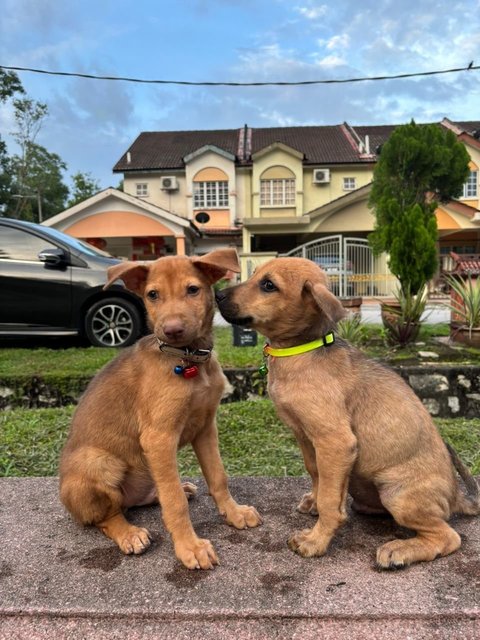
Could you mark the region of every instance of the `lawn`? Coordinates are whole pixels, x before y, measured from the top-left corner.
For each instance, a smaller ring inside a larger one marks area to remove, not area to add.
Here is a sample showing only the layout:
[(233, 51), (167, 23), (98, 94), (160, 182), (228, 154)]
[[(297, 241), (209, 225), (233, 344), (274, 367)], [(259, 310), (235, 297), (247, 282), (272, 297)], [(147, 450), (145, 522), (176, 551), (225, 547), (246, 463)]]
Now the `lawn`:
[[(71, 378), (91, 377), (118, 353), (118, 349), (89, 347), (85, 348), (50, 349), (43, 348), (0, 348), (0, 381), (17, 377), (28, 379), (34, 376), (41, 377), (46, 383), (52, 380), (61, 381)], [(463, 349), (455, 349), (438, 342), (438, 337), (448, 336), (448, 325), (444, 324), (433, 325), (423, 324), (418, 341), (422, 345), (414, 344), (403, 349), (394, 349), (386, 345), (383, 336), (383, 326), (374, 324), (363, 324), (358, 346), (369, 355), (391, 364), (411, 362), (418, 362), (418, 351), (422, 350), (439, 352), (439, 361), (480, 362), (480, 354), (479, 350)], [(232, 347), (232, 331), (230, 327), (215, 327), (214, 332), (215, 350), (223, 367), (241, 368), (246, 367), (258, 367), (262, 360), (262, 350), (264, 339), (259, 334), (257, 347)]]
[[(301, 475), (305, 473), (302, 458), (292, 435), (276, 418), (271, 402), (266, 399), (222, 405), (219, 409), (218, 421), (222, 453), (229, 476), (270, 476)], [(71, 406), (59, 409), (17, 409), (0, 412), (0, 476), (47, 476), (56, 474), (59, 452), (64, 441), (74, 408)], [(38, 348), (30, 349), (0, 349), (0, 387), (2, 379), (40, 377), (46, 382), (54, 379), (58, 382), (92, 376), (117, 353), (117, 349), (102, 349), (90, 347), (61, 349)], [(448, 325), (424, 325), (418, 340), (422, 344), (399, 350), (387, 347), (383, 341), (382, 329), (379, 325), (365, 324), (362, 328), (359, 345), (367, 354), (390, 363), (418, 360), (418, 350), (443, 350), (437, 337), (448, 335)], [(472, 420), (458, 419), (435, 420), (444, 437), (453, 444), (474, 473), (480, 473), (480, 418)], [(222, 367), (256, 367), (261, 363), (263, 339), (260, 335), (257, 347), (233, 347), (231, 327), (215, 327), (215, 347)], [(191, 448), (180, 451), (179, 458), (181, 471), (184, 476), (197, 476), (200, 472)], [(480, 352), (469, 350), (454, 350), (447, 348), (454, 353), (454, 359), (463, 358), (464, 362), (480, 362)]]
[[(265, 399), (221, 405), (218, 412), (218, 422), (221, 452), (229, 476), (296, 476), (305, 474), (303, 462), (299, 449), (290, 431), (280, 423), (275, 414), (271, 401)], [(56, 409), (39, 409), (35, 410), (19, 409), (0, 413), (0, 476), (56, 476), (59, 452), (66, 437), (74, 406)], [(464, 461), (476, 475), (480, 473), (480, 419), (467, 420), (457, 419), (435, 419), (443, 437), (454, 446)], [(201, 474), (191, 447), (187, 447), (179, 453), (179, 465), (182, 476), (193, 477)]]

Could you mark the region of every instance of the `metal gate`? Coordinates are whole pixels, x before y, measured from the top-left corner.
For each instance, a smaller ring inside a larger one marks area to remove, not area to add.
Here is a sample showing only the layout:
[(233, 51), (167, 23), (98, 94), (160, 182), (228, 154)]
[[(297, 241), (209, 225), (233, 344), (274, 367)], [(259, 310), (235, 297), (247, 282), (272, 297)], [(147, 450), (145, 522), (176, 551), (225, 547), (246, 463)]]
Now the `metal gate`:
[(340, 297), (369, 296), (390, 296), (396, 285), (396, 278), (389, 272), (385, 255), (375, 257), (370, 247), (367, 239), (346, 237), (339, 235), (333, 235), (306, 243), (283, 255), (286, 256), (309, 258), (324, 269), (329, 277), (331, 288), (334, 294)]

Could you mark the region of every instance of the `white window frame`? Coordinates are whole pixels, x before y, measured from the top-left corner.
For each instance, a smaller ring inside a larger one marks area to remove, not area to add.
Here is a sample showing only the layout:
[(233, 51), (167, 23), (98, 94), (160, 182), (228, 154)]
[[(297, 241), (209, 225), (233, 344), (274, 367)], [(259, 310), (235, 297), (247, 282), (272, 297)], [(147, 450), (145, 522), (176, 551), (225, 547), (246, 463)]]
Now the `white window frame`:
[(296, 205), (296, 193), (295, 178), (272, 178), (270, 179), (260, 179), (260, 206), (265, 208), (284, 207), (291, 207)]
[(356, 178), (354, 177), (343, 177), (343, 190), (346, 191), (352, 191), (356, 189)]
[(478, 172), (479, 171), (475, 170), (470, 172), (470, 174), (463, 186), (463, 199), (478, 199)]
[(148, 197), (149, 193), (148, 187), (148, 183), (136, 183), (136, 196), (139, 197)]
[(193, 182), (193, 209), (225, 209), (229, 207), (229, 199), (228, 180), (218, 180), (216, 181), (211, 181)]

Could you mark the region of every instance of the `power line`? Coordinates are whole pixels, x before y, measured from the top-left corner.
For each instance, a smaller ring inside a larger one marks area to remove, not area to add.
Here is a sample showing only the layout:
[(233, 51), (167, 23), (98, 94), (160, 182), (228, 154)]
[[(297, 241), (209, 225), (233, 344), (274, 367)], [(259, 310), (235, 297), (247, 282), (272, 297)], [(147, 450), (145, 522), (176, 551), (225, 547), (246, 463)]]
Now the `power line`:
[(299, 86), (325, 84), (340, 84), (371, 81), (380, 81), (396, 79), (400, 79), (458, 73), (464, 71), (474, 71), (480, 69), (480, 66), (475, 66), (473, 61), (465, 67), (451, 69), (378, 76), (341, 79), (332, 79), (297, 81), (259, 82), (242, 82), (220, 81), (216, 82), (200, 81), (165, 80), (161, 79), (146, 79), (116, 76), (104, 76), (72, 72), (55, 71), (35, 68), (0, 65), (0, 69), (12, 71), (27, 72), (56, 76), (73, 77), (96, 80), (115, 81), (148, 84), (173, 85), (204, 86), (225, 86), (240, 87), (273, 86)]

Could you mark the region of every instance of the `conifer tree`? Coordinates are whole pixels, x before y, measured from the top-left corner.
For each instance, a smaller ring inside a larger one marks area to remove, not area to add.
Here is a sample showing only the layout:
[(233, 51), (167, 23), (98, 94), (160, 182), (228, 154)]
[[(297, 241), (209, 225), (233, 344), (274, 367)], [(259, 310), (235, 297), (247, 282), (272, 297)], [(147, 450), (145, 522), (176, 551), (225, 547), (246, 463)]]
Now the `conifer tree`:
[(389, 269), (399, 279), (402, 292), (416, 294), (435, 273), (438, 265), (436, 246), (438, 234), (435, 213), (438, 204), (459, 196), (469, 173), (469, 156), (463, 144), (459, 142), (453, 132), (435, 124), (417, 125), (413, 120), (408, 124), (397, 127), (389, 139), (382, 147), (379, 160), (375, 168), (369, 204), (374, 209), (375, 227), (369, 239), (375, 253), (387, 252), (389, 256)]

